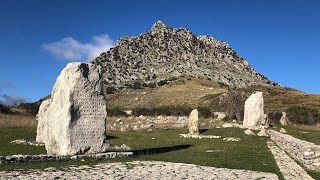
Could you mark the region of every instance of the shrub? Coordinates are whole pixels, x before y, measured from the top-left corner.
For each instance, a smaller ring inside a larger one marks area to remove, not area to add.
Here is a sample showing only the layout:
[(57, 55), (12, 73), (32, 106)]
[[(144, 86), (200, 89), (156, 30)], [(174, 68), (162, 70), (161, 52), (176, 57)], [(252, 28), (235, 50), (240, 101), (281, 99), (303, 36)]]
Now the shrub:
[(244, 107), (245, 97), (240, 92), (236, 91), (230, 91), (230, 92), (223, 94), (220, 98), (219, 104), (222, 109), (222, 111), (225, 111), (230, 118), (237, 118), (236, 116), (238, 113), (238, 116), (244, 113)]
[(199, 112), (199, 117), (208, 118), (212, 117), (212, 114), (210, 108), (206, 107), (199, 107), (197, 108)]
[(107, 109), (107, 112), (108, 116), (127, 116), (127, 115), (120, 107), (116, 107), (112, 109)]
[(6, 114), (11, 113), (11, 111), (9, 107), (4, 105), (0, 104), (0, 113), (2, 113)]
[(146, 85), (150, 88), (155, 88), (156, 86), (156, 84), (154, 83), (149, 83)]
[[(141, 116), (139, 115), (148, 116), (157, 116), (161, 115), (168, 116), (188, 116), (193, 109), (192, 107), (184, 106), (162, 106), (160, 107), (152, 108), (148, 108), (138, 107), (133, 109), (132, 114), (135, 116)], [(212, 116), (210, 109), (206, 107), (200, 107), (198, 108), (197, 108), (199, 112), (199, 116), (202, 117), (207, 118)]]
[(288, 108), (287, 111), (286, 110), (287, 116), (290, 122), (296, 124), (315, 124), (320, 123), (320, 113), (319, 109), (310, 107), (300, 106), (295, 106)]
[(157, 86), (162, 86), (168, 83), (167, 80), (162, 80), (157, 83), (159, 85)]
[(116, 88), (112, 87), (107, 87), (105, 90), (106, 94), (114, 94), (116, 92)]
[(152, 111), (152, 109), (137, 107), (139, 108), (134, 108), (132, 111), (132, 115), (137, 116), (143, 115), (144, 116), (150, 116), (154, 115)]
[(279, 124), (280, 119), (282, 116), (282, 112), (270, 112), (272, 113), (268, 113), (269, 123), (270, 124)]

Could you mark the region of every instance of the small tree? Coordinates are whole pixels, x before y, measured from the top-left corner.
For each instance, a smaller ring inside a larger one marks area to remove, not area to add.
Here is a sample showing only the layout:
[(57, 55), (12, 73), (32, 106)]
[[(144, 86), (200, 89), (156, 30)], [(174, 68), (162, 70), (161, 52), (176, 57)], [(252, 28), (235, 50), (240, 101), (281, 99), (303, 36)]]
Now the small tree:
[(225, 111), (230, 118), (235, 118), (238, 120), (242, 120), (243, 115), (244, 111), (244, 95), (241, 93), (237, 91), (232, 90), (220, 96), (219, 106)]

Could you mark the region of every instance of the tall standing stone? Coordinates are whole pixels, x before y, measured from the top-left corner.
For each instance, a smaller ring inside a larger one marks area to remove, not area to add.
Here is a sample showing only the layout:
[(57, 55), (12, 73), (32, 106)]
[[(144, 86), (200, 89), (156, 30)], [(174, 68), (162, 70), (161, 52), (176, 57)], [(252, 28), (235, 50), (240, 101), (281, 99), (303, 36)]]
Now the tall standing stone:
[(46, 100), (42, 101), (41, 105), (40, 105), (38, 113), (36, 118), (38, 122), (37, 131), (36, 142), (41, 143), (45, 143), (45, 141), (47, 133), (47, 122), (45, 118), (46, 118), (45, 113), (46, 115), (46, 111), (50, 103), (50, 99), (48, 100)]
[(38, 113), (38, 121), (37, 142), (44, 142), (48, 154), (56, 156), (61, 155), (91, 154), (105, 151), (106, 147), (105, 141), (106, 117), (106, 104), (103, 92), (101, 67), (88, 63), (69, 63), (62, 71), (58, 78), (54, 86), (51, 94), (51, 98), (43, 102)]
[(284, 126), (286, 126), (290, 125), (290, 122), (288, 118), (287, 117), (286, 113), (284, 112), (282, 112), (282, 117), (280, 119), (280, 124)]
[(194, 135), (199, 135), (199, 126), (198, 111), (199, 110), (195, 109), (193, 110), (192, 110), (189, 116), (188, 120), (188, 124), (189, 134)]
[(244, 114), (244, 118), (243, 125), (246, 127), (253, 127), (260, 126), (261, 124), (264, 120), (264, 103), (263, 99), (262, 92), (257, 92), (253, 94), (246, 100), (245, 105)]

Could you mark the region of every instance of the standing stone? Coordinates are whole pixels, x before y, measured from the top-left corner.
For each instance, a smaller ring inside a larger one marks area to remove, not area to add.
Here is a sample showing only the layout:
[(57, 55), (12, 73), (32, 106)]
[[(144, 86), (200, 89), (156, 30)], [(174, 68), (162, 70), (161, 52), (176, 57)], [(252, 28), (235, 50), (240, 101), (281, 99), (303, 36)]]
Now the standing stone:
[(47, 132), (47, 122), (45, 118), (45, 112), (47, 109), (49, 105), (50, 100), (43, 100), (39, 108), (38, 114), (37, 114), (36, 118), (38, 122), (37, 131), (36, 142), (41, 143), (45, 143), (45, 140)]
[(256, 92), (256, 93), (251, 95), (246, 101), (245, 103), (244, 118), (243, 125), (246, 127), (251, 127), (260, 126), (264, 119), (264, 103), (263, 99), (262, 92)]
[(280, 119), (280, 124), (284, 126), (290, 125), (290, 122), (288, 118), (287, 117), (285, 112), (282, 112), (282, 117)]
[(198, 111), (199, 110), (195, 109), (193, 110), (192, 110), (189, 116), (188, 123), (189, 134), (194, 135), (199, 135), (199, 124), (198, 115)]
[(270, 124), (269, 123), (269, 118), (267, 114), (264, 114), (263, 118), (263, 122), (260, 124), (264, 127), (267, 128), (269, 128)]
[(268, 137), (268, 135), (265, 128), (263, 126), (261, 130), (257, 135), (257, 136), (264, 137)]
[(88, 154), (96, 153), (105, 151), (107, 147), (104, 143), (105, 139), (106, 119), (106, 103), (104, 97), (102, 85), (102, 75), (100, 67), (89, 63), (69, 63), (62, 71), (54, 86), (51, 94), (51, 98), (42, 103), (37, 116), (38, 117), (37, 142), (44, 142), (48, 155), (58, 156), (63, 155)]

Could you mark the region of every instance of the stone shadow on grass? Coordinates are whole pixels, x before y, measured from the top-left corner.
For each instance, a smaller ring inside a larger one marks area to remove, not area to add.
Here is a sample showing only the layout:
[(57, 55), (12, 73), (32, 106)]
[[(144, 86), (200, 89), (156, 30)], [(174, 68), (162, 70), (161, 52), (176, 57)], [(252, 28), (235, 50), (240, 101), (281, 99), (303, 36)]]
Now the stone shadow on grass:
[(105, 140), (118, 139), (118, 137), (114, 136), (106, 135), (106, 139)]
[(166, 147), (156, 148), (144, 149), (138, 150), (134, 150), (133, 153), (134, 156), (150, 155), (155, 154), (160, 154), (169, 152), (174, 151), (186, 149), (194, 145), (190, 145), (188, 144), (186, 145), (182, 145)]
[(207, 129), (200, 129), (199, 132), (201, 134), (209, 130)]

